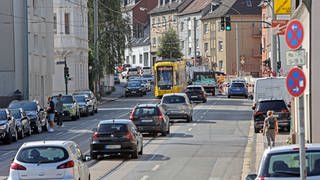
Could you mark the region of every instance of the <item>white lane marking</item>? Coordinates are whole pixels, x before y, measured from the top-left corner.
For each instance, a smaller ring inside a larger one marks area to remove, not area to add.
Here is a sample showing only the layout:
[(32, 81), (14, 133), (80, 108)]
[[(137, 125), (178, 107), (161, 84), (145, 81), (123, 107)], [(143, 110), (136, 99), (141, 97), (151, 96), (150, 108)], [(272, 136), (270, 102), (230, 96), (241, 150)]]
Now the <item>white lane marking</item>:
[(193, 128), (189, 128), (188, 131), (191, 131), (192, 129)]
[(196, 123), (193, 123), (193, 126), (196, 126)]
[(119, 107), (117, 108), (100, 108), (97, 110), (102, 111), (107, 111), (120, 110), (131, 110), (134, 108), (132, 107), (125, 107), (123, 108)]
[(155, 165), (152, 169), (152, 171), (155, 171), (161, 166), (157, 164), (158, 165)]
[(55, 135), (61, 135), (65, 133), (66, 132), (60, 132)]
[(146, 180), (150, 177), (146, 175), (144, 176), (139, 180)]

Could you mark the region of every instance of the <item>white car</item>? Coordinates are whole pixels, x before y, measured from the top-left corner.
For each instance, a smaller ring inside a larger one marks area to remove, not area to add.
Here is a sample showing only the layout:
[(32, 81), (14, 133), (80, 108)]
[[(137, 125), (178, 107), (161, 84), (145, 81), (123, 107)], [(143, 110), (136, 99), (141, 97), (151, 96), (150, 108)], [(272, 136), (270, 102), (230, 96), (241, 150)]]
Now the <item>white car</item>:
[(29, 179), (34, 179), (32, 180), (41, 179), (77, 179), (86, 180), (90, 179), (90, 175), (89, 170), (85, 162), (86, 161), (90, 160), (90, 156), (83, 156), (78, 146), (75, 142), (71, 141), (35, 141), (33, 142), (28, 142), (23, 144), (18, 151), (10, 167), (10, 171), (9, 175), (8, 180)]
[[(259, 180), (275, 180), (279, 179), (284, 180), (300, 180), (300, 170), (299, 149), (299, 145), (291, 145), (289, 146), (284, 146), (274, 147), (270, 149), (269, 148), (265, 150), (261, 160), (259, 169), (257, 174), (252, 174), (248, 175), (246, 179)], [(305, 179), (312, 180), (320, 180), (320, 144), (306, 144), (306, 162), (307, 178)]]

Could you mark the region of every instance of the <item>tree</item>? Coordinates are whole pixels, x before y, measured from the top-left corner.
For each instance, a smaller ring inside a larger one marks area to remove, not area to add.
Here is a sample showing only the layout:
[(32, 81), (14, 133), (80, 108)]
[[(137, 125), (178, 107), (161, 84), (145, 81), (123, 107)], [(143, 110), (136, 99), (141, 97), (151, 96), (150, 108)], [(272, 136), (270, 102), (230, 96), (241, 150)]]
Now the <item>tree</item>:
[(164, 59), (177, 58), (181, 58), (182, 56), (182, 54), (180, 50), (178, 35), (177, 34), (173, 28), (170, 28), (167, 32), (166, 31), (160, 40), (160, 45), (158, 50), (157, 53), (158, 56), (164, 58)]

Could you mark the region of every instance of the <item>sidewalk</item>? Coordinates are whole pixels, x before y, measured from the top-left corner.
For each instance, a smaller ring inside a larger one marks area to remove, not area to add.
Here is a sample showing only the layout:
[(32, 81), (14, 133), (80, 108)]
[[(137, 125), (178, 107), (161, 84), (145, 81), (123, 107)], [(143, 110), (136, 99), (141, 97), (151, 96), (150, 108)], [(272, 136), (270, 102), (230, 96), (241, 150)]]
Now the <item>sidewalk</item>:
[(99, 102), (99, 104), (102, 104), (108, 102), (114, 101), (122, 97), (123, 97), (124, 93), (124, 84), (122, 83), (118, 84), (115, 85), (115, 90), (113, 91), (109, 94), (102, 96)]

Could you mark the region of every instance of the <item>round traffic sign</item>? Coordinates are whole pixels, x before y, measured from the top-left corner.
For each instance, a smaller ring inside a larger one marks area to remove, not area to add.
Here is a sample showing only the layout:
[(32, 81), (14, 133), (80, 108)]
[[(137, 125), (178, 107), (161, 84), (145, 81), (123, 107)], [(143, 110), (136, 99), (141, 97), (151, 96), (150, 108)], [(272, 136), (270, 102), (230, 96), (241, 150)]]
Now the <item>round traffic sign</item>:
[(289, 72), (286, 78), (286, 86), (288, 91), (292, 96), (297, 97), (301, 96), (303, 93), (306, 87), (306, 78), (304, 72), (299, 68), (292, 68)]
[(291, 49), (295, 50), (299, 48), (302, 44), (304, 36), (304, 29), (302, 23), (298, 20), (295, 19), (295, 20), (290, 21), (287, 26), (285, 33), (285, 39), (288, 47)]

